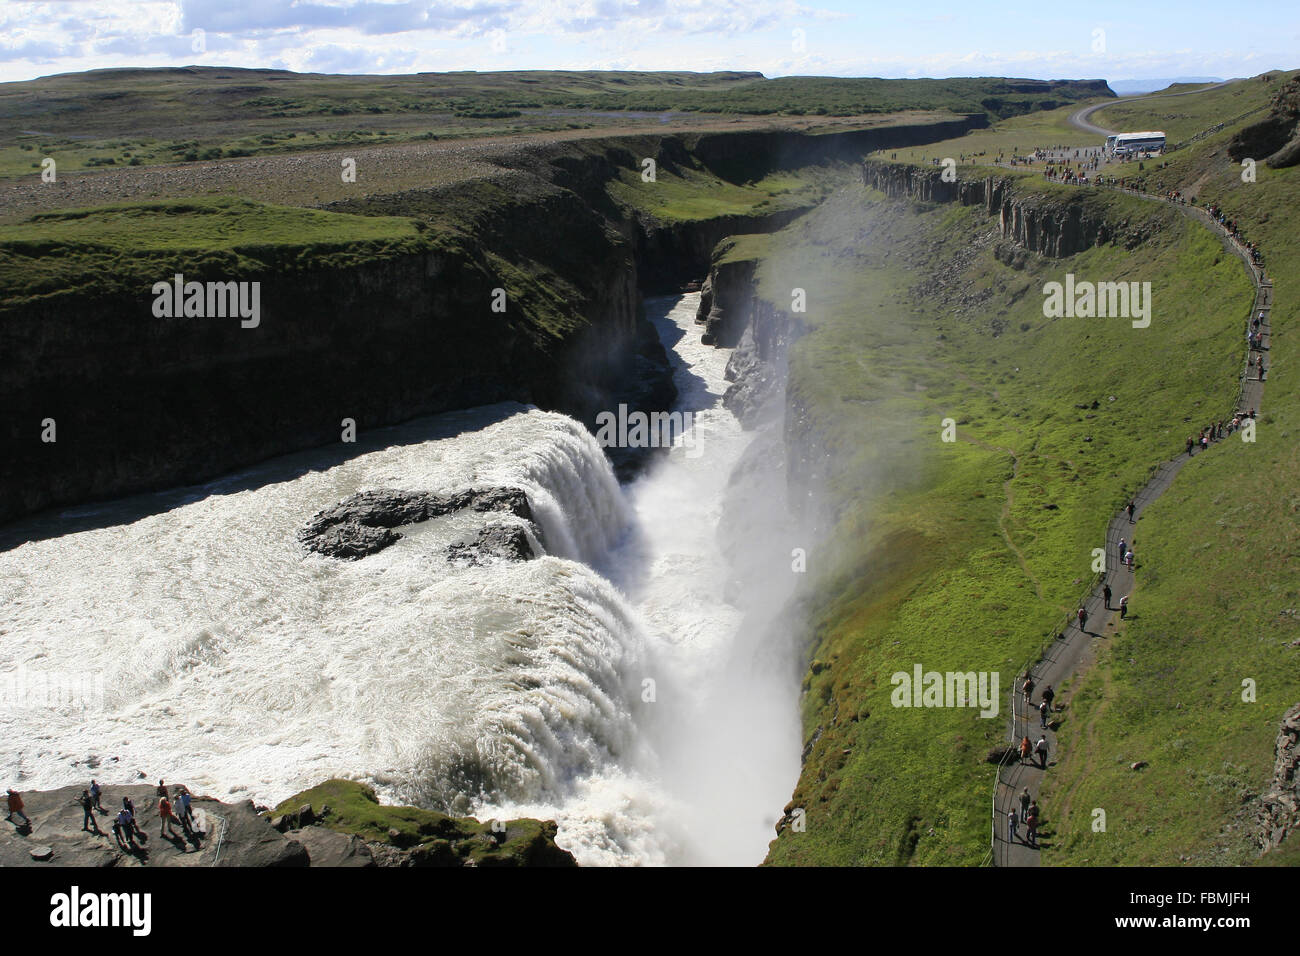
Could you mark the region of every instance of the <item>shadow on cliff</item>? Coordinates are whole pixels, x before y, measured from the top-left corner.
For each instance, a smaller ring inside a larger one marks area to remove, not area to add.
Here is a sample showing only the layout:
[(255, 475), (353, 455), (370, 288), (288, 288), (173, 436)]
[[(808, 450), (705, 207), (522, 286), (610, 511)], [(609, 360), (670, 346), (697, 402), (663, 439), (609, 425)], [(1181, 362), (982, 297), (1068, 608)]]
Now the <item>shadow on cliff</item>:
[[(26, 543), (125, 524), (181, 507), (214, 495), (235, 494), (293, 480), (312, 472), (324, 471), (355, 458), (385, 448), (451, 438), (488, 427), (533, 407), (515, 402), (505, 402), (414, 419), (402, 424), (359, 432), (354, 443), (340, 442), (279, 457), (203, 483), (66, 508), (50, 509), (0, 528), (0, 553)], [(321, 502), (322, 508), (333, 502)]]

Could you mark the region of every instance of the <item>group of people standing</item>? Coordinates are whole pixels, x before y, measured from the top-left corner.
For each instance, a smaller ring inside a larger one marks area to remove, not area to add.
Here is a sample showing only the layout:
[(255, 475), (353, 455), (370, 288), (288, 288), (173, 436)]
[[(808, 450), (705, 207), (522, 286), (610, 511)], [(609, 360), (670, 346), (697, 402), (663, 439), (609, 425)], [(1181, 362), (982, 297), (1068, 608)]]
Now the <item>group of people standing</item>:
[[(185, 837), (193, 837), (195, 833), (191, 794), (185, 786), (179, 785), (175, 787), (175, 803), (170, 799), (165, 782), (160, 778), (156, 791), (158, 799), (157, 807), (161, 823), (159, 837), (176, 836), (176, 826), (179, 825)], [(112, 829), (115, 838), (121, 850), (136, 851), (139, 844), (147, 843), (147, 836), (139, 826), (134, 805), (128, 796), (123, 796), (121, 808), (115, 816)], [(80, 800), (84, 812), (83, 829), (100, 833), (94, 812), (107, 813), (101, 802), (102, 792), (97, 782), (92, 779), (90, 790), (83, 790)]]
[[(156, 788), (158, 813), (161, 823), (159, 837), (167, 836), (176, 837), (178, 826), (185, 837), (193, 838), (197, 830), (192, 807), (192, 795), (185, 785), (176, 785), (171, 795), (164, 781), (160, 779)], [(149, 839), (139, 825), (134, 803), (129, 796), (123, 795), (121, 807), (113, 817), (111, 829), (118, 846), (125, 851), (134, 852)], [(83, 789), (77, 801), (83, 811), (82, 831), (104, 836), (95, 814), (110, 814), (102, 804), (103, 790), (97, 780), (92, 779), (88, 788)], [(8, 820), (12, 822), (15, 816), (22, 817), (22, 827), (30, 829), (31, 821), (24, 812), (24, 805), (21, 795), (13, 789), (8, 789)]]
[[(1222, 440), (1239, 430), (1247, 420), (1254, 420), (1256, 411), (1252, 408), (1248, 412), (1235, 414), (1232, 419), (1210, 424), (1201, 429), (1196, 436), (1188, 436), (1185, 443), (1186, 454), (1190, 457), (1194, 455), (1195, 449), (1199, 447), (1203, 451), (1208, 450), (1210, 442)], [(1259, 368), (1259, 373), (1262, 381), (1264, 371), (1261, 357)]]

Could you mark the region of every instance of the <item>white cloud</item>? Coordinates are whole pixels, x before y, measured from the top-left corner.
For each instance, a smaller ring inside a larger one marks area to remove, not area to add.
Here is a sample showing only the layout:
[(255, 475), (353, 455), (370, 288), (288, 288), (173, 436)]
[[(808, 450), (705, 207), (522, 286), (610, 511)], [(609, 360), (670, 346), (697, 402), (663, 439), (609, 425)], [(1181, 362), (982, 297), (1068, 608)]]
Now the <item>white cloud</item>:
[[(850, 15), (819, 5), (836, 0), (250, 0), (88, 0), (84, 2), (6, 3), (0, 7), (0, 79), (22, 79), (44, 74), (106, 67), (204, 64), (257, 67), (275, 66), (322, 72), (400, 72), (435, 69), (752, 69), (771, 75), (805, 74), (906, 76), (1003, 75), (1070, 78), (1200, 74), (1239, 75), (1292, 64), (1252, 42), (1233, 43), (1207, 25), (1208, 49), (1192, 50), (1184, 37), (1170, 38), (1171, 49), (1119, 49), (1125, 39), (1165, 37), (1137, 16), (1113, 22), (1106, 17), (1008, 22), (1006, 31), (979, 0), (967, 8), (927, 14), (919, 9), (879, 8)], [(1099, 24), (1107, 29), (1108, 55), (1091, 53), (1091, 30)], [(195, 28), (205, 31), (206, 52), (194, 53), (189, 37)], [(793, 51), (790, 36), (795, 28), (805, 31), (807, 51)], [(1281, 24), (1267, 39), (1271, 42), (1295, 32)]]

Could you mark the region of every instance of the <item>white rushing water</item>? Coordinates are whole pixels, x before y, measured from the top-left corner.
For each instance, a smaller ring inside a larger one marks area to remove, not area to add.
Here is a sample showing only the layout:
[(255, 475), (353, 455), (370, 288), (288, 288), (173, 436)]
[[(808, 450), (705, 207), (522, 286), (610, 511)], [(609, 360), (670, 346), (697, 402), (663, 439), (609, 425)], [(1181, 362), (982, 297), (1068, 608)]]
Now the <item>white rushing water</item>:
[[(727, 569), (714, 536), (730, 473), (748, 440), (732, 415), (717, 405), (727, 353), (700, 345), (692, 320), (698, 296), (652, 303), (657, 324), (676, 354), (681, 409), (698, 410), (694, 451), (675, 447), (626, 490), (619, 487), (598, 444), (579, 424), (561, 415), (510, 404), (443, 415), (383, 431), (380, 446), (348, 458), (338, 447), (286, 457), (203, 486), (82, 508), (29, 523), (35, 540), (0, 554), (0, 766), (6, 780), (28, 789), (162, 776), (214, 795), (273, 803), (333, 775), (367, 780), (384, 796), (486, 817), (528, 814), (557, 819), (561, 842), (583, 863), (757, 863), (798, 770), (793, 693), (750, 674), (734, 681), (742, 614), (722, 601)], [(447, 544), (472, 536), (488, 519), (469, 511), (428, 522), (379, 554), (352, 563), (305, 554), (295, 534), (315, 512), (360, 489), (387, 488), (442, 492), (472, 487), (523, 487), (531, 501), (548, 554), (536, 560), (465, 567), (445, 559)]]

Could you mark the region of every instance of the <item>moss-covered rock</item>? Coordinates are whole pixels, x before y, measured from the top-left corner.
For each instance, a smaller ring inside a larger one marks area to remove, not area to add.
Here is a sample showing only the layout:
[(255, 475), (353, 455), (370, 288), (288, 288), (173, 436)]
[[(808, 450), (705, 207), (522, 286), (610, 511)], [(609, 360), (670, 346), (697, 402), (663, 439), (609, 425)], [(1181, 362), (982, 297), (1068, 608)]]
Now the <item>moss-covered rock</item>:
[(371, 787), (354, 781), (332, 779), (284, 800), (271, 813), (287, 829), (305, 822), (357, 837), (397, 852), (378, 852), (377, 857), (384, 865), (407, 866), (575, 866), (574, 856), (554, 843), (558, 828), (554, 822), (529, 819), (481, 822), (416, 807), (383, 805)]

